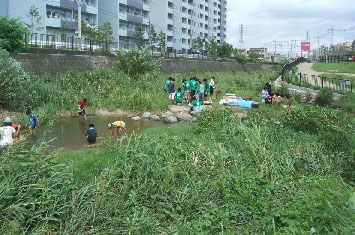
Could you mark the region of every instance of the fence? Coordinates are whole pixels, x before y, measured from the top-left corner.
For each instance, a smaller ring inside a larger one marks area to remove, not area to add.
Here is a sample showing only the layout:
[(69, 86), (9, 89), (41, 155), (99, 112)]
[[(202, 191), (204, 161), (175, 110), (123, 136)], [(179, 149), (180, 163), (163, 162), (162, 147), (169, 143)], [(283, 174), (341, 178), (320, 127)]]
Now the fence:
[(311, 75), (299, 73), (296, 75), (289, 71), (289, 73), (285, 73), (285, 79), (287, 83), (303, 87), (306, 87), (318, 90), (322, 88), (327, 87), (331, 88), (336, 92), (352, 92), (353, 90), (353, 79), (346, 79), (333, 77), (329, 77), (322, 75), (319, 76), (315, 75)]
[[(96, 43), (89, 39), (84, 39), (80, 40), (73, 36), (64, 38), (60, 35), (49, 35), (35, 33), (31, 35), (25, 35), (28, 47), (35, 47), (57, 49), (71, 50), (88, 51), (102, 51), (113, 52), (120, 48), (126, 49), (135, 47), (135, 45), (130, 45), (117, 42), (109, 43), (106, 42)], [(236, 61), (234, 57), (228, 57), (210, 56), (207, 52), (201, 53), (188, 50), (182, 51), (178, 51), (171, 48), (162, 53), (159, 48), (155, 48), (157, 49), (152, 50), (152, 55), (156, 57), (175, 58), (188, 58), (208, 60), (212, 60), (229, 61), (229, 62)]]
[(35, 33), (29, 36), (25, 34), (26, 43), (27, 41), (27, 46), (32, 47), (48, 48), (57, 49), (79, 50), (90, 51), (114, 51), (118, 49), (118, 42), (108, 43), (109, 42), (94, 43), (88, 39), (79, 40), (73, 36), (69, 37), (63, 37), (54, 35), (39, 34)]
[(319, 60), (319, 62), (331, 63), (348, 62), (355, 62), (355, 55), (344, 55), (342, 56), (320, 56), (318, 60)]

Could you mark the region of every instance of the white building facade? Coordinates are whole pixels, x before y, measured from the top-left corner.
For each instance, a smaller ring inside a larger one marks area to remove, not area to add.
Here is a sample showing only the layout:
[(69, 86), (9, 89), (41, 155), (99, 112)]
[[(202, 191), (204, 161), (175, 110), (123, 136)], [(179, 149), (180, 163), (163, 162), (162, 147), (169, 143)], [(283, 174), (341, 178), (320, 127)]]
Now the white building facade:
[(169, 52), (186, 53), (191, 48), (193, 40), (199, 37), (209, 40), (213, 39), (218, 43), (222, 45), (226, 39), (226, 10), (227, 4), (226, 0), (153, 0), (151, 4), (151, 12), (150, 16), (151, 22), (157, 31), (163, 30), (167, 36), (167, 47)]
[[(35, 28), (33, 32), (36, 40), (47, 40), (50, 36), (52, 41), (54, 37), (56, 41), (58, 41), (70, 37), (74, 36), (78, 23), (78, 4), (73, 0), (0, 0), (0, 15), (7, 15), (12, 18), (18, 18), (25, 23), (30, 24), (29, 10), (33, 6), (38, 9), (39, 14), (42, 18), (39, 24), (35, 23)], [(94, 24), (98, 24), (98, 0), (82, 0), (83, 4), (82, 9), (82, 19)], [(64, 38), (62, 34), (66, 34)], [(42, 28), (39, 31), (38, 28)]]
[(137, 43), (136, 31), (140, 26), (144, 33), (144, 38), (148, 40), (149, 25), (150, 3), (151, 0), (99, 0), (99, 26), (106, 22), (110, 22), (112, 26), (113, 30), (113, 34), (115, 41), (119, 41), (119, 48), (129, 49), (135, 47)]

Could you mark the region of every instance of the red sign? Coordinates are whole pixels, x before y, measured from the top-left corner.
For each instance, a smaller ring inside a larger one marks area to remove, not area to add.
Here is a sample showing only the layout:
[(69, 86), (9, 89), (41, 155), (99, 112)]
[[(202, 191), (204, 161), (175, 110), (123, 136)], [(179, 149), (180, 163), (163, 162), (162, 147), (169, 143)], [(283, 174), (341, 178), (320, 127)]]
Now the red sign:
[(301, 42), (301, 50), (304, 51), (309, 51), (310, 49), (310, 42)]

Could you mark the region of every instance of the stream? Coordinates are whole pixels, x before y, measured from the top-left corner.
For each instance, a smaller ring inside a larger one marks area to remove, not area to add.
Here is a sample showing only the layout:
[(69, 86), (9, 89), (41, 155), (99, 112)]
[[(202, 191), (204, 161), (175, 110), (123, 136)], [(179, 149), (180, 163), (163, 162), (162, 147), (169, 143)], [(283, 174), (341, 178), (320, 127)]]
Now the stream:
[[(70, 118), (66, 118), (58, 120), (54, 120), (52, 123), (45, 125), (40, 125), (40, 127), (36, 129), (36, 134), (28, 139), (28, 147), (36, 146), (38, 147), (43, 142), (53, 140), (48, 143), (50, 150), (65, 149), (70, 149), (74, 150), (78, 149), (82, 149), (90, 146), (87, 142), (85, 135), (89, 127), (89, 124), (94, 124), (98, 135), (96, 144), (99, 144), (105, 140), (107, 136), (111, 136), (112, 130), (107, 129), (107, 124), (118, 120), (126, 122), (127, 133), (125, 134), (122, 130), (123, 136), (130, 136), (133, 134), (138, 134), (149, 128), (165, 126), (172, 126), (177, 124), (167, 124), (161, 121), (154, 121), (143, 119), (139, 121), (135, 121), (129, 118), (105, 117), (98, 117), (88, 116), (87, 119)], [(115, 139), (117, 139), (117, 135), (115, 131)]]

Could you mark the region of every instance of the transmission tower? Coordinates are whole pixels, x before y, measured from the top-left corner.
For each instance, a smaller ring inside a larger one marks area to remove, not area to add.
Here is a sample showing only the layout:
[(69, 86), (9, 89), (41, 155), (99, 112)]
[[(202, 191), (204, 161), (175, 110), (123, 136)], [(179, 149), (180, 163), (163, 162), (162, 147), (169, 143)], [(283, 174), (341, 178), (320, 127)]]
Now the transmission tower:
[(244, 26), (242, 23), (240, 26), (239, 24), (239, 29), (240, 35), (239, 44), (240, 48), (244, 48), (244, 41), (243, 37), (244, 31)]

